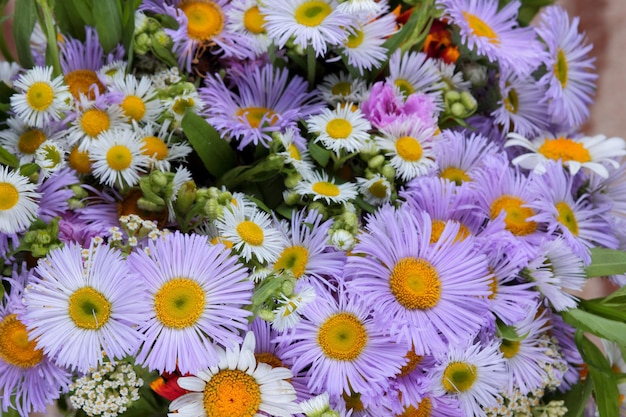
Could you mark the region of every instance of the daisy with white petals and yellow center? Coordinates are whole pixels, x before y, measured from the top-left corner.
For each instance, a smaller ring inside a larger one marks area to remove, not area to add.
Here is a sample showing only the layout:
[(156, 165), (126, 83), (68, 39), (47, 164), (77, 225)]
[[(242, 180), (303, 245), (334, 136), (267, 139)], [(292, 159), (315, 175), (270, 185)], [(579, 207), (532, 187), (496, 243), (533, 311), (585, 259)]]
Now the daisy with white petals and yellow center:
[(357, 189), (355, 184), (349, 183), (338, 184), (332, 178), (331, 180), (326, 172), (321, 171), (314, 172), (308, 177), (299, 182), (293, 190), (303, 196), (309, 196), (315, 201), (322, 199), (329, 203), (342, 203), (357, 197)]
[(16, 233), (27, 229), (37, 216), (38, 207), (38, 201), (40, 194), (35, 191), (37, 186), (31, 182), (25, 177), (5, 166), (0, 166), (0, 232), (5, 233)]
[(142, 77), (138, 79), (133, 75), (129, 74), (125, 75), (122, 73), (112, 78), (110, 91), (122, 96), (119, 106), (127, 120), (137, 122), (154, 122), (166, 107), (157, 99), (157, 91), (153, 86), (149, 77)]
[(340, 155), (342, 151), (348, 153), (357, 152), (363, 149), (370, 136), (368, 132), (371, 128), (370, 123), (359, 109), (353, 109), (351, 103), (347, 103), (339, 106), (333, 110), (326, 108), (319, 114), (312, 117), (307, 120), (308, 128), (309, 133), (316, 134), (315, 142), (321, 142), (328, 149), (334, 151), (336, 155)]
[(294, 388), (288, 381), (292, 376), (292, 371), (283, 367), (274, 367), (262, 362), (257, 363), (254, 355), (255, 339), (253, 332), (248, 332), (241, 347), (218, 351), (219, 362), (208, 369), (198, 372), (196, 376), (181, 377), (177, 380), (178, 386), (190, 392), (173, 401), (168, 408), (178, 417), (261, 417), (267, 415), (282, 417), (289, 417), (299, 412)]

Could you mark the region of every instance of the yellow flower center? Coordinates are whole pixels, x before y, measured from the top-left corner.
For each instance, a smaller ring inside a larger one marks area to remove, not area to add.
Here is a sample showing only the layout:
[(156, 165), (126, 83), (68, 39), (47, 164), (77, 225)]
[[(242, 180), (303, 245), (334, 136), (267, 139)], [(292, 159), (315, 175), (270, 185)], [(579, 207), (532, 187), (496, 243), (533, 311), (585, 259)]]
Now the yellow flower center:
[(44, 82), (36, 82), (31, 85), (26, 94), (27, 101), (30, 107), (38, 111), (44, 111), (52, 104), (54, 97), (54, 90), (48, 83)]
[(146, 112), (146, 107), (144, 101), (139, 97), (134, 95), (130, 95), (125, 97), (125, 98), (120, 105), (125, 115), (131, 119), (136, 121), (140, 121), (144, 116)]
[(409, 162), (413, 162), (417, 161), (421, 159), (423, 154), (423, 149), (419, 141), (413, 137), (409, 136), (402, 136), (396, 140), (395, 146), (397, 154), (404, 160)]
[(93, 108), (86, 111), (83, 115), (80, 120), (81, 128), (86, 134), (92, 138), (94, 138), (100, 133), (109, 129), (111, 121), (109, 116), (107, 112), (102, 110), (97, 109)]
[(558, 213), (557, 220), (569, 229), (571, 233), (577, 236), (579, 232), (578, 223), (575, 215), (572, 209), (567, 203), (563, 202), (558, 202), (556, 206)]
[(236, 369), (224, 369), (213, 375), (204, 388), (203, 402), (205, 411), (207, 416), (216, 417), (252, 417), (257, 415), (261, 401), (261, 392), (259, 384), (252, 376), (243, 371)]
[(340, 191), (339, 187), (332, 183), (325, 181), (320, 181), (313, 184), (312, 189), (317, 194), (330, 197), (335, 197), (339, 195)]
[(394, 267), (390, 275), (389, 282), (390, 288), (399, 303), (406, 308), (413, 310), (417, 309), (424, 310), (436, 306), (441, 297), (441, 283), (436, 270), (427, 260), (408, 257), (399, 260)]
[(444, 389), (450, 393), (459, 393), (468, 391), (473, 385), (476, 380), (477, 376), (476, 372), (477, 370), (475, 365), (462, 362), (451, 362), (446, 368), (443, 374), (442, 381)]
[(507, 195), (503, 195), (495, 200), (491, 206), (491, 218), (495, 219), (503, 209), (506, 214), (504, 221), (505, 223), (505, 228), (515, 235), (522, 236), (533, 233), (537, 228), (537, 222), (529, 221), (527, 219), (535, 214), (531, 208), (521, 206), (526, 203), (521, 198)]
[(331, 89), (331, 93), (334, 95), (339, 95), (346, 96), (350, 94), (351, 92), (351, 83), (347, 82), (337, 82)]
[(155, 294), (154, 305), (157, 319), (166, 326), (172, 328), (180, 329), (192, 326), (198, 321), (204, 311), (205, 303), (205, 293), (199, 283), (194, 280), (187, 278), (174, 278), (163, 284)]
[(520, 349), (521, 343), (520, 341), (514, 341), (503, 339), (501, 344), (500, 349), (503, 354), (504, 358), (509, 359), (513, 357), (518, 353)]
[(36, 348), (36, 341), (29, 341), (27, 327), (18, 319), (16, 314), (9, 314), (0, 323), (0, 358), (8, 364), (22, 368), (32, 368), (43, 360), (43, 351)]
[(414, 350), (407, 351), (406, 357), (408, 362), (404, 365), (403, 365), (397, 377), (402, 377), (407, 375), (414, 371), (421, 362), (424, 357), (416, 354)]
[(246, 219), (237, 225), (236, 230), (238, 234), (244, 242), (250, 245), (254, 246), (258, 246), (262, 244), (264, 240), (264, 233), (261, 227), (255, 223)]
[(354, 49), (361, 45), (364, 39), (364, 33), (363, 31), (359, 29), (355, 29), (354, 33), (349, 34), (349, 35), (346, 42), (345, 43), (346, 47)]
[(546, 158), (556, 160), (562, 160), (563, 162), (572, 161), (576, 161), (581, 163), (590, 162), (591, 160), (591, 156), (588, 150), (584, 147), (582, 143), (576, 142), (570, 138), (561, 137), (554, 139), (546, 139), (545, 141), (537, 151), (546, 157)]
[(47, 138), (44, 132), (38, 129), (29, 129), (22, 134), (19, 138), (18, 143), (18, 147), (19, 151), (25, 154), (34, 154), (39, 147)]
[(336, 118), (328, 122), (326, 126), (326, 131), (328, 135), (334, 139), (346, 139), (352, 132), (352, 124), (348, 120), (341, 118)]
[(407, 80), (402, 79), (398, 79), (394, 81), (394, 85), (399, 88), (399, 89), (404, 96), (407, 97), (415, 92), (415, 89), (412, 84), (407, 81)]
[(282, 252), (274, 266), (274, 270), (290, 270), (296, 278), (300, 278), (305, 272), (308, 261), (308, 250), (302, 246), (297, 245), (295, 246), (288, 247), (282, 251)]
[(378, 180), (371, 185), (369, 186), (368, 191), (375, 197), (380, 199), (385, 198), (387, 194), (388, 188), (384, 181), (380, 180)]
[(417, 409), (412, 405), (406, 408), (403, 413), (396, 417), (431, 417), (432, 404), (430, 398), (423, 398), (421, 402), (418, 404)]
[(223, 11), (218, 4), (210, 0), (196, 0), (182, 2), (179, 7), (183, 10), (188, 20), (187, 27), (188, 35), (192, 38), (201, 41), (208, 41), (214, 36), (222, 31), (224, 23)]
[(559, 48), (557, 53), (556, 60), (553, 71), (556, 77), (559, 81), (563, 89), (565, 89), (568, 82), (568, 65), (567, 58), (563, 50)]
[(519, 97), (515, 89), (511, 88), (509, 91), (508, 95), (504, 98), (504, 105), (507, 110), (511, 113), (516, 114), (518, 110), (519, 102)]
[(19, 193), (17, 189), (13, 184), (6, 182), (0, 182), (0, 209), (2, 211), (11, 209), (18, 203), (19, 199)]
[(487, 38), (489, 42), (496, 45), (500, 43), (497, 35), (493, 29), (485, 22), (477, 16), (467, 12), (463, 12), (466, 21), (470, 28), (476, 36)]
[(276, 356), (273, 354), (269, 352), (263, 352), (259, 353), (255, 353), (254, 355), (257, 362), (258, 363), (265, 363), (271, 366), (272, 368), (283, 367), (285, 366), (281, 360)]
[(84, 287), (75, 291), (69, 298), (69, 314), (74, 323), (79, 327), (83, 329), (96, 330), (105, 325), (109, 320), (111, 313), (111, 304), (103, 294), (91, 287)]
[(110, 168), (117, 171), (121, 171), (127, 169), (131, 165), (132, 159), (132, 153), (126, 146), (122, 145), (114, 145), (107, 151), (106, 158), (108, 164)]
[(332, 12), (332, 7), (324, 1), (306, 1), (297, 8), (295, 12), (295, 19), (299, 24), (310, 27), (315, 27), (320, 25), (328, 15)]
[(301, 156), (300, 152), (297, 147), (293, 144), (290, 144), (287, 149), (288, 152), (291, 158), (298, 161), (301, 161)]
[(183, 115), (186, 111), (187, 109), (192, 108), (194, 107), (195, 103), (193, 99), (191, 98), (180, 98), (176, 99), (172, 107), (172, 109), (175, 113), (179, 115)]
[(244, 12), (243, 23), (247, 30), (252, 33), (256, 34), (260, 34), (265, 32), (265, 23), (264, 15), (260, 12), (259, 7), (255, 5)]
[(237, 110), (236, 115), (240, 117), (245, 117), (249, 123), (251, 127), (255, 128), (259, 128), (265, 116), (264, 122), (271, 126), (278, 120), (278, 116), (274, 112), (268, 108), (264, 107), (247, 107), (245, 108), (241, 108)]
[(441, 178), (447, 179), (459, 186), (464, 182), (469, 182), (472, 180), (466, 172), (459, 168), (453, 167), (448, 167), (443, 170), (440, 174)]
[[(432, 244), (439, 241), (440, 237), (444, 230), (447, 223), (441, 220), (433, 220), (432, 225), (430, 243)], [(455, 237), (454, 242), (462, 241), (470, 235), (472, 235), (468, 228), (464, 225), (460, 223), (459, 230)]]
[(143, 138), (143, 142), (142, 153), (148, 156), (153, 157), (158, 160), (162, 160), (166, 158), (168, 154), (168, 148), (165, 142), (159, 138), (154, 136), (148, 136)]
[(81, 174), (87, 174), (91, 173), (92, 169), (92, 164), (90, 160), (89, 155), (87, 151), (79, 151), (78, 147), (74, 147), (71, 151), (69, 155), (69, 163), (72, 168)]
[(331, 316), (324, 321), (319, 328), (317, 336), (317, 342), (326, 356), (332, 359), (344, 361), (351, 361), (357, 359), (367, 344), (368, 336), (364, 325), (353, 313), (341, 312)]
[[(105, 86), (100, 81), (97, 75), (93, 70), (81, 69), (80, 70), (76, 70), (64, 75), (65, 81), (69, 88), (69, 90), (75, 99), (79, 99), (81, 94), (86, 96), (88, 99), (93, 100), (96, 96), (95, 91), (102, 94), (105, 90)], [(92, 85), (96, 86), (95, 90), (89, 91)]]

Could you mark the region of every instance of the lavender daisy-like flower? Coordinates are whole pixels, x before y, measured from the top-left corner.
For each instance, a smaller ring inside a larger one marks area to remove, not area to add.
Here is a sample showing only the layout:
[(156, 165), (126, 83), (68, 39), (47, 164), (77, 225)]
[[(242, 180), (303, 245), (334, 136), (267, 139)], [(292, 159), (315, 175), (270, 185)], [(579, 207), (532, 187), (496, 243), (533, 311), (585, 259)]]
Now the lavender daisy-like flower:
[(430, 59), (424, 52), (417, 52), (402, 53), (399, 49), (389, 57), (389, 74), (385, 81), (397, 88), (406, 101), (412, 94), (419, 93), (427, 94), (433, 101), (437, 109), (441, 109), (443, 105), (443, 98), (441, 90), (443, 89), (444, 85), (434, 60)]
[(462, 240), (457, 239), (460, 225), (450, 222), (446, 223), (439, 239), (431, 245), (432, 221), (426, 213), (416, 211), (405, 205), (396, 210), (389, 207), (384, 208), (368, 219), (365, 231), (358, 236), (359, 240), (352, 252), (345, 269), (345, 276), (352, 290), (362, 295), (366, 303), (371, 306), (377, 323), (384, 324), (391, 335), (405, 344), (407, 349), (413, 347), (418, 355), (445, 350), (449, 344), (457, 344), (469, 340), (483, 323), (487, 308), (486, 297), (490, 294), (489, 285), (490, 280), (484, 255), (476, 252), (473, 238), (469, 236)]
[(76, 195), (69, 187), (80, 182), (77, 177), (70, 168), (65, 168), (54, 173), (39, 184), (37, 192), (41, 193), (41, 200), (38, 213), (39, 218), (47, 222), (67, 211), (69, 207), (68, 200)]
[(67, 390), (71, 382), (71, 375), (67, 370), (54, 364), (33, 339), (22, 320), (21, 315), (24, 309), (22, 301), (26, 279), (25, 273), (27, 270), (24, 264), (23, 273), (19, 274), (14, 270), (12, 278), (2, 277), (11, 284), (11, 292), (5, 292), (0, 307), (0, 411), (6, 412), (11, 408), (16, 410), (21, 416), (26, 416), (33, 412), (45, 412), (46, 406), (59, 397), (60, 393)]
[(205, 236), (192, 234), (186, 235), (176, 232), (160, 240), (149, 242), (147, 250), (133, 252), (128, 259), (132, 273), (146, 288), (148, 310), (145, 314), (146, 321), (139, 326), (146, 340), (141, 346), (137, 355), (137, 361), (150, 369), (169, 372), (180, 370), (183, 374), (189, 372), (194, 373), (214, 365), (219, 361), (218, 346), (231, 348), (241, 341), (240, 331), (247, 329), (247, 318), (250, 313), (241, 307), (251, 302), (253, 283), (247, 279), (246, 270), (223, 245), (210, 246)]
[(314, 93), (307, 92), (307, 84), (301, 77), (295, 76), (289, 80), (289, 70), (275, 68), (271, 65), (265, 65), (261, 67), (247, 66), (240, 72), (230, 73), (228, 87), (219, 76), (206, 78), (204, 87), (199, 89), (200, 97), (207, 103), (212, 103), (201, 112), (208, 122), (224, 135), (230, 136), (238, 140), (240, 149), (251, 143), (269, 147), (273, 132), (285, 132), (287, 128), (297, 129), (298, 120), (303, 116), (317, 113), (321, 108), (316, 99)]
[(385, 335), (386, 330), (372, 321), (370, 305), (357, 294), (348, 293), (341, 282), (337, 294), (321, 288), (315, 300), (304, 308), (302, 320), (292, 332), (279, 337), (280, 341), (289, 344), (289, 349), (285, 350), (284, 357), (291, 362), (294, 374), (304, 370), (309, 378), (308, 387), (313, 392), (327, 392), (332, 396), (340, 396), (345, 392), (348, 396), (351, 392), (368, 392), (374, 387), (381, 387), (385, 385), (388, 378), (398, 373), (401, 367), (406, 363), (404, 347)]
[(547, 52), (545, 63), (548, 70), (539, 81), (547, 90), (544, 100), (548, 104), (550, 113), (555, 122), (564, 124), (563, 130), (580, 127), (589, 116), (589, 106), (593, 101), (592, 97), (595, 91), (597, 75), (594, 71), (594, 57), (590, 56), (592, 46), (585, 38), (584, 34), (578, 32), (579, 18), (570, 19), (565, 9), (560, 6), (554, 5), (544, 9), (540, 16), (541, 20), (537, 28), (537, 32), (544, 42)]
[(475, 49), (478, 54), (486, 56), (491, 62), (498, 62), (501, 66), (511, 70), (517, 74), (523, 76), (529, 75), (539, 64), (542, 54), (542, 46), (536, 38), (535, 30), (530, 27), (519, 27), (516, 20), (521, 2), (515, 0), (510, 2), (500, 9), (497, 1), (491, 0), (439, 0), (438, 2), (445, 7), (444, 15), (460, 29), (461, 40), (471, 49)]
[(103, 362), (103, 351), (112, 359), (134, 354), (142, 338), (135, 325), (144, 321), (147, 313), (143, 300), (142, 285), (130, 280), (130, 271), (120, 252), (104, 244), (94, 244), (85, 250), (73, 242), (52, 251), (38, 263), (24, 296), (26, 308), (23, 318), (32, 338), (37, 340), (37, 347), (42, 349), (60, 365), (83, 372)]

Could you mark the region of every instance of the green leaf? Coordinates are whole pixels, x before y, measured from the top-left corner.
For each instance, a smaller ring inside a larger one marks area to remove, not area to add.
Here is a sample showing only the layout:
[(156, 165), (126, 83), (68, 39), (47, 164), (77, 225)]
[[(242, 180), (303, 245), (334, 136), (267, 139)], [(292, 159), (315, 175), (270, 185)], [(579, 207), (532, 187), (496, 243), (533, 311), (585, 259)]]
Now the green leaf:
[(499, 319), (497, 321), (497, 335), (506, 340), (513, 341), (519, 341), (524, 339), (527, 335), (520, 336), (517, 332), (514, 326), (507, 325)]
[(362, 197), (357, 197), (354, 201), (359, 207), (368, 213), (374, 213), (376, 209), (376, 207), (368, 203), (361, 198)]
[(106, 54), (109, 52), (118, 44), (122, 42), (122, 26), (121, 11), (117, 0), (97, 0), (93, 2), (93, 16), (96, 17), (95, 22), (95, 27), (98, 33), (100, 42)]
[(608, 302), (603, 298), (597, 298), (599, 299), (580, 300), (578, 308), (605, 318), (618, 321), (626, 322), (626, 304), (617, 302)]
[(591, 254), (592, 262), (586, 269), (587, 277), (598, 277), (626, 273), (626, 251), (615, 250), (603, 248), (591, 248)]
[(235, 166), (235, 155), (229, 144), (221, 138), (218, 132), (201, 117), (188, 110), (182, 120), (181, 125), (184, 133), (192, 146), (202, 161), (208, 172), (218, 178)]
[(4, 82), (0, 81), (0, 103), (10, 103), (10, 98), (16, 91), (14, 90), (6, 84)]
[(34, 64), (31, 52), (30, 43), (30, 37), (33, 31), (37, 17), (37, 8), (35, 0), (21, 0), (15, 2), (15, 7), (13, 29), (13, 34), (19, 61), (20, 65), (25, 68), (32, 68)]
[[(95, 20), (93, 12), (93, 0), (70, 0), (72, 3), (74, 9), (79, 16), (84, 26), (95, 26)], [(98, 1), (104, 1), (102, 0), (95, 0)], [(106, 1), (111, 1), (109, 0), (103, 0)]]
[(20, 166), (20, 174), (24, 176), (29, 177), (34, 174), (38, 172), (40, 169), (39, 165), (35, 163), (30, 163)]
[(6, 165), (13, 168), (17, 168), (19, 165), (19, 161), (15, 155), (5, 149), (4, 147), (0, 146), (0, 163), (4, 165)]
[(308, 145), (309, 151), (312, 157), (321, 167), (325, 167), (327, 165), (331, 155), (331, 151), (328, 150), (318, 145), (311, 140)]
[(80, 15), (74, 7), (72, 7), (72, 3), (67, 1), (56, 1), (54, 5), (54, 11), (55, 19), (62, 33), (77, 39), (85, 39), (85, 25)]
[(275, 213), (276, 212), (285, 218), (290, 220), (292, 218), (293, 214), (296, 209), (283, 203), (274, 208)]
[(605, 318), (580, 309), (570, 309), (561, 313), (564, 320), (569, 324), (579, 329), (605, 339), (613, 341), (621, 345), (626, 346), (626, 323)]
[(579, 382), (573, 386), (565, 393), (557, 399), (561, 399), (564, 401), (564, 405), (567, 409), (567, 417), (582, 417), (587, 405), (592, 392), (593, 385), (590, 378), (588, 378)]
[(151, 49), (155, 56), (164, 63), (171, 67), (176, 67), (178, 66), (176, 58), (171, 50), (161, 45), (156, 42), (151, 42)]

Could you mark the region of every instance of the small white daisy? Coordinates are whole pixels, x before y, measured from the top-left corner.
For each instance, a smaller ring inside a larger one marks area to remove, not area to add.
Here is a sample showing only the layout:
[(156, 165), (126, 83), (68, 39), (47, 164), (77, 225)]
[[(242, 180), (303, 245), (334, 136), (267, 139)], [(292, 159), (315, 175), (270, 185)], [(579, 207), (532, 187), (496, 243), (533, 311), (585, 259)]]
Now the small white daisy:
[(379, 174), (376, 174), (369, 179), (365, 178), (356, 178), (359, 187), (359, 191), (367, 203), (374, 205), (382, 205), (390, 201), (392, 189), (392, 184), (383, 176)]
[(48, 140), (56, 142), (60, 142), (65, 134), (63, 130), (56, 131), (50, 126), (46, 126), (39, 128), (29, 126), (19, 119), (15, 118), (9, 118), (6, 122), (8, 129), (0, 130), (0, 145), (17, 157), (21, 164), (29, 163), (34, 161), (36, 152), (41, 145)]
[(261, 2), (258, 0), (235, 0), (230, 3), (231, 8), (226, 12), (229, 18), (227, 26), (230, 31), (240, 33), (246, 36), (246, 46), (255, 52), (255, 54), (259, 55), (267, 51), (271, 44), (271, 41), (267, 35), (265, 27), (265, 18), (260, 9)]
[(278, 155), (283, 156), (286, 164), (290, 164), (303, 177), (309, 176), (313, 171), (314, 165), (310, 157), (309, 151), (306, 147), (305, 139), (300, 136), (299, 132), (291, 128), (289, 128), (283, 133), (278, 134), (278, 137), (282, 144), (285, 150), (283, 152), (279, 152)]
[(560, 161), (574, 176), (581, 168), (585, 168), (604, 178), (609, 176), (608, 170), (601, 163), (609, 163), (616, 168), (620, 165), (615, 158), (626, 155), (626, 143), (623, 138), (615, 137), (608, 138), (602, 134), (590, 137), (585, 136), (576, 138), (565, 135), (553, 135), (547, 132), (531, 141), (524, 137), (514, 133), (509, 134), (505, 147), (520, 146), (531, 151), (514, 158), (512, 163), (526, 169), (532, 170), (540, 174), (546, 172), (545, 164), (550, 160)]
[(89, 150), (89, 157), (93, 165), (93, 174), (97, 178), (104, 184), (111, 186), (116, 185), (122, 187), (135, 185), (139, 180), (140, 174), (146, 172), (148, 161), (148, 157), (142, 153), (143, 142), (133, 131), (126, 129), (115, 129), (100, 134)]
[(444, 86), (441, 77), (433, 60), (428, 58), (426, 54), (422, 52), (415, 52), (403, 53), (399, 50), (393, 53), (389, 59), (389, 75), (386, 80), (401, 92), (405, 99), (410, 95), (414, 93), (421, 92), (431, 96), (438, 108), (442, 107), (443, 99), (441, 91)]
[(358, 104), (368, 96), (368, 89), (366, 81), (360, 78), (353, 78), (343, 70), (338, 73), (331, 73), (326, 75), (318, 86), (320, 92), (324, 101), (330, 105), (334, 106), (340, 103), (350, 102)]
[(142, 153), (149, 158), (149, 164), (151, 168), (165, 172), (170, 170), (171, 162), (182, 161), (192, 150), (190, 146), (184, 142), (176, 142), (169, 130), (170, 124), (170, 120), (166, 120), (161, 124), (149, 123), (141, 127), (136, 123), (134, 123), (134, 129), (142, 142)]
[(197, 91), (193, 90), (194, 91), (188, 91), (174, 97), (162, 100), (167, 109), (167, 114), (172, 117), (176, 123), (175, 128), (181, 122), (187, 110), (197, 113), (199, 113), (205, 105), (204, 101), (200, 98)]
[(357, 152), (363, 149), (365, 141), (370, 137), (368, 132), (371, 128), (370, 123), (359, 109), (352, 110), (352, 103), (346, 103), (333, 110), (326, 108), (319, 114), (311, 117), (307, 120), (308, 129), (309, 133), (317, 135), (314, 142), (320, 142), (328, 149), (334, 151), (338, 157), (343, 150), (348, 153)]
[(436, 132), (436, 126), (426, 126), (417, 119), (415, 120), (410, 119), (393, 122), (379, 129), (381, 135), (375, 138), (378, 146), (390, 158), (390, 163), (396, 170), (396, 177), (406, 181), (410, 180), (416, 177), (425, 175), (437, 166), (434, 160), (433, 143), (433, 138)]
[(274, 315), (274, 319), (272, 321), (272, 328), (281, 331), (292, 329), (300, 322), (302, 309), (314, 300), (316, 296), (315, 289), (310, 285), (303, 285), (298, 292), (293, 294), (289, 297), (285, 296), (278, 300), (279, 306), (273, 311)]
[(275, 367), (256, 360), (254, 350), (256, 344), (254, 333), (248, 332), (241, 347), (226, 350), (216, 347), (220, 361), (208, 369), (198, 372), (196, 376), (181, 377), (177, 381), (178, 386), (190, 392), (172, 401), (169, 407), (171, 414), (181, 417), (209, 417), (218, 415), (239, 416), (257, 416), (270, 415), (278, 417), (289, 417), (300, 412), (300, 408), (296, 402), (296, 391), (288, 380), (292, 377), (292, 371), (283, 367)]
[(41, 167), (41, 175), (47, 177), (52, 173), (58, 171), (66, 166), (65, 150), (56, 142), (51, 140), (47, 140), (38, 148), (35, 154), (35, 163)]
[(37, 186), (31, 182), (25, 177), (5, 166), (0, 166), (0, 232), (9, 234), (21, 232), (30, 226), (37, 216), (37, 212), (39, 207), (38, 202), (41, 195), (35, 191)]
[(14, 62), (9, 63), (9, 62), (4, 61), (0, 63), (0, 81), (6, 84), (7, 86), (12, 87), (14, 79), (18, 74), (22, 68), (18, 63)]
[(377, 14), (385, 10), (386, 1), (370, 0), (347, 0), (339, 4), (338, 9), (344, 12), (349, 14), (362, 13)]
[(16, 117), (20, 119), (27, 124), (36, 127), (43, 127), (54, 121), (61, 120), (65, 112), (69, 110), (72, 98), (68, 88), (63, 82), (63, 75), (52, 79), (53, 67), (35, 67), (23, 74), (15, 81), (13, 86), (19, 93), (13, 94), (10, 99), (11, 108), (14, 112)]
[(310, 177), (304, 178), (293, 190), (303, 196), (310, 196), (315, 201), (322, 199), (328, 204), (335, 203), (344, 203), (357, 197), (357, 189), (355, 184), (349, 183), (338, 184), (333, 180), (330, 179), (327, 173), (323, 171), (313, 172)]
[(157, 97), (157, 91), (153, 86), (150, 78), (144, 76), (138, 80), (134, 75), (121, 73), (113, 77), (109, 90), (122, 96), (119, 105), (128, 121), (143, 122), (154, 122), (165, 109), (165, 107)]
[(130, 126), (124, 120), (124, 115), (121, 109), (118, 105), (109, 103), (104, 96), (97, 96), (95, 100), (89, 100), (85, 95), (81, 95), (77, 108), (76, 115), (67, 131), (66, 139), (70, 146), (78, 145), (81, 151), (87, 150), (95, 142), (97, 137), (102, 133), (113, 129), (126, 128)]
[(273, 226), (269, 215), (257, 209), (251, 211), (248, 206), (234, 205), (229, 209), (224, 210), (223, 216), (217, 220), (217, 226), (222, 238), (232, 243), (234, 248), (246, 261), (250, 261), (254, 256), (260, 263), (271, 262), (275, 262), (283, 249), (287, 244), (281, 232)]

